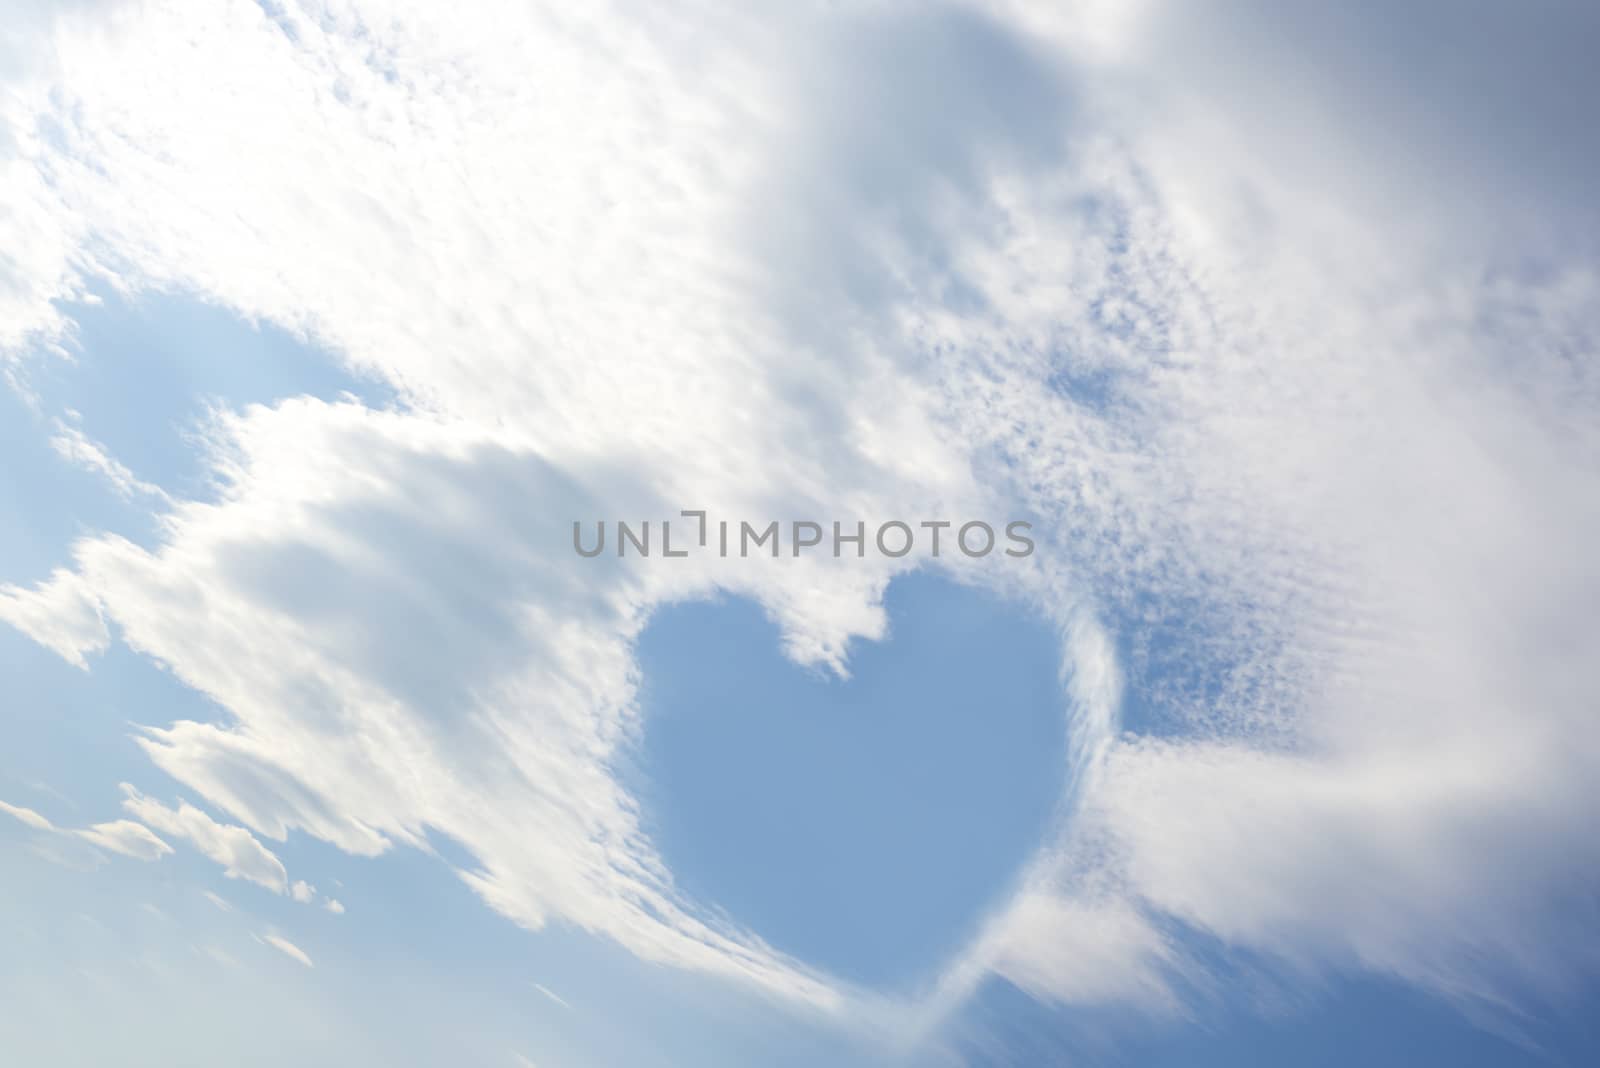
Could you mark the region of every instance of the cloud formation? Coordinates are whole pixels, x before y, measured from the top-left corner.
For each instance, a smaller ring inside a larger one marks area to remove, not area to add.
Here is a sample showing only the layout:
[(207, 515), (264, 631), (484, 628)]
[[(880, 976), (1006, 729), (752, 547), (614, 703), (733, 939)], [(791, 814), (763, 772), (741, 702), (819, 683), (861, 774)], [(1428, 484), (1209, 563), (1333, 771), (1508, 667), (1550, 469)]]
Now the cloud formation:
[(269, 933), (257, 936), (259, 940), (277, 950), (308, 968), (315, 968), (314, 963), (307, 953), (295, 944), (278, 935)]
[(108, 851), (141, 860), (152, 861), (172, 852), (171, 847), (144, 825), (130, 820), (108, 821), (77, 829), (60, 828), (34, 810), (0, 801), (0, 810), (33, 830), (77, 838)]
[[(0, 616), (81, 668), (116, 636), (228, 711), (224, 722), (151, 725), (139, 740), (158, 766), (239, 826), (129, 794), (127, 812), (276, 893), (292, 892), (281, 862), (257, 840), (302, 832), (361, 856), (452, 841), (470, 857), (459, 874), (492, 908), (531, 928), (558, 918), (663, 963), (735, 978), (813, 1006), (882, 1008), (679, 894), (611, 769), (638, 729), (631, 643), (656, 605), (723, 589), (756, 597), (780, 624), (795, 659), (842, 672), (851, 640), (880, 638), (891, 561), (572, 561), (567, 535), (573, 515), (939, 515), (1025, 508), (1054, 533), (1028, 568), (962, 572), (1045, 610), (1061, 625), (1075, 787), (1018, 893), (936, 986), (952, 1002), (996, 972), (1043, 1000), (1171, 1008), (1201, 976), (1169, 932), (1188, 926), (1234, 949), (1307, 967), (1364, 967), (1484, 1004), (1501, 998), (1505, 974), (1551, 989), (1594, 962), (1552, 932), (1600, 864), (1582, 814), (1596, 810), (1600, 494), (1595, 247), (1594, 140), (1567, 101), (1597, 86), (1571, 44), (1592, 18), (1575, 6), (1515, 17), (1474, 4), (1432, 12), (1462, 43), (1445, 61), (1373, 9), (1237, 4), (1203, 19), (1177, 4), (807, 8), (762, 20), (689, 3), (680, 21), (613, 8), (494, 4), (457, 21), (432, 4), (277, 11), (232, 2), (130, 8), (110, 33), (63, 13), (40, 60), (14, 72), (4, 111), (7, 262), (1, 337), (20, 377), (69, 331), (58, 305), (99, 277), (131, 292), (184, 291), (306, 335), (403, 398), (389, 411), (302, 398), (220, 415), (210, 433), (216, 499), (165, 503), (159, 545), (93, 536), (43, 585), (0, 589)], [(1310, 37), (1332, 42), (1308, 72), (1254, 64)], [(127, 486), (126, 468), (74, 436), (62, 448)]]
[(287, 874), (281, 861), (245, 828), (221, 823), (187, 802), (180, 802), (177, 808), (170, 808), (124, 784), (124, 809), (150, 826), (175, 838), (187, 839), (198, 851), (223, 867), (226, 877), (248, 880), (281, 895), (290, 891)]

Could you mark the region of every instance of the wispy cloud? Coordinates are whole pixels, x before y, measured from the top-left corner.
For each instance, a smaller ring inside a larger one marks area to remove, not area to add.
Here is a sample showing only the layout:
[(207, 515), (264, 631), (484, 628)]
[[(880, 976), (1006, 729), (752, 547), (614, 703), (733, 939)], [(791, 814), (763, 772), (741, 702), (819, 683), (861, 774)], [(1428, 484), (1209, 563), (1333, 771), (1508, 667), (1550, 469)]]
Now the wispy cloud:
[(71, 463), (106, 479), (115, 491), (124, 498), (147, 497), (157, 502), (170, 503), (169, 498), (159, 487), (140, 480), (126, 467), (109, 454), (102, 445), (86, 436), (80, 428), (58, 419), (56, 423), (56, 433), (50, 438), (50, 445), (61, 457)]
[(535, 982), (532, 985), (535, 990), (557, 1005), (564, 1009), (571, 1010), (572, 1006), (563, 998), (558, 995), (542, 984)]
[(155, 860), (172, 851), (171, 847), (144, 825), (130, 820), (117, 820), (102, 823), (74, 832), (86, 840), (110, 851), (145, 860)]
[[(1495, 998), (1506, 968), (1548, 981), (1575, 966), (1537, 907), (1600, 872), (1588, 814), (1600, 803), (1600, 742), (1593, 725), (1600, 483), (1600, 287), (1592, 263), (1594, 154), (1567, 104), (1595, 86), (1567, 14), (1546, 21), (1429, 5), (1415, 18), (1459, 27), (1461, 64), (1375, 47), (1391, 30), (1360, 11), (1262, 18), (1251, 3), (1199, 17), (1178, 4), (1015, 4), (743, 19), (691, 4), (685, 21), (722, 30), (725, 49), (534, 5), (485, 20), (419, 10), (363, 26), (297, 21), (294, 48), (255, 11), (220, 10), (197, 31), (177, 7), (130, 10), (114, 32), (60, 30), (53, 45), (75, 78), (32, 64), (5, 104), (11, 130), (65, 129), (6, 173), (5, 247), (29, 250), (6, 294), (1, 343), (61, 336), (59, 300), (81, 290), (84, 247), (134, 290), (175, 288), (308, 334), (408, 402), (389, 411), (300, 399), (221, 416), (210, 456), (223, 485), (214, 499), (172, 502), (159, 544), (93, 536), (43, 584), (0, 588), (0, 616), (81, 668), (118, 636), (229, 711), (225, 721), (152, 726), (139, 740), (157, 766), (239, 826), (130, 794), (128, 813), (275, 892), (300, 894), (259, 839), (302, 832), (364, 857), (445, 833), (469, 855), (462, 878), (493, 908), (531, 929), (556, 919), (614, 939), (644, 959), (734, 977), (811, 1006), (900, 1011), (789, 958), (677, 887), (611, 767), (636, 725), (634, 638), (656, 605), (727, 589), (760, 599), (798, 660), (844, 670), (851, 641), (882, 637), (889, 562), (602, 562), (578, 574), (556, 516), (669, 513), (687, 503), (731, 514), (935, 514), (1025, 508), (1053, 533), (1029, 570), (960, 572), (1044, 608), (1061, 625), (1075, 774), (1059, 827), (938, 990), (953, 1004), (995, 970), (1042, 1000), (1171, 1008), (1190, 958), (1163, 932), (1180, 923), (1247, 952), (1308, 965), (1363, 966), (1457, 996)], [(1329, 40), (1332, 60), (1290, 71), (1253, 62), (1278, 34)], [(89, 438), (62, 430), (57, 449), (135, 495), (152, 496)], [(1373, 105), (1416, 64), (1422, 111)], [(530, 68), (549, 100), (595, 101), (592, 109), (524, 106)], [(1162, 736), (1130, 737), (1129, 694)], [(1414, 170), (1385, 146), (1426, 144)]]
[(268, 933), (256, 936), (258, 940), (272, 947), (309, 968), (314, 967), (313, 961), (302, 949), (283, 937), (275, 934)]
[(0, 802), (0, 812), (4, 812), (25, 825), (38, 830), (51, 831), (55, 829), (50, 821), (32, 809)]
[(100, 823), (84, 828), (71, 829), (58, 827), (45, 817), (31, 809), (13, 805), (0, 801), (0, 811), (9, 815), (34, 830), (78, 838), (108, 851), (138, 859), (152, 861), (172, 852), (171, 847), (144, 825), (130, 820), (119, 820)]
[(176, 838), (186, 839), (203, 854), (223, 867), (226, 877), (247, 880), (280, 894), (289, 892), (287, 873), (280, 860), (243, 827), (220, 823), (187, 802), (181, 802), (177, 808), (170, 808), (124, 784), (124, 808), (146, 824)]

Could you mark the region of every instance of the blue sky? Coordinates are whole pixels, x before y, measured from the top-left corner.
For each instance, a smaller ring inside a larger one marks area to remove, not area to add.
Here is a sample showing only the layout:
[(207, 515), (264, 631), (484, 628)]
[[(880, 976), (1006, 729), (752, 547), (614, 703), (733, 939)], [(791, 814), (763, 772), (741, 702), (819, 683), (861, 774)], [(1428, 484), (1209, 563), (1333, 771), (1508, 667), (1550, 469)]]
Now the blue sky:
[[(33, 1064), (903, 1065), (1588, 1065), (1597, 1055), (1599, 812), (1600, 232), (1594, 135), (1573, 100), (1593, 98), (1593, 13), (1575, 3), (1524, 14), (1429, 2), (1408, 13), (1228, 3), (1209, 16), (1149, 3), (802, 6), (763, 17), (709, 3), (666, 14), (560, 5), (23, 4), (0, 45), (0, 678), (0, 1061)], [(795, 553), (581, 558), (571, 523), (671, 521), (680, 546), (688, 508), (731, 522), (1030, 521), (1034, 553)]]
[(637, 759), (647, 826), (684, 889), (751, 923), (778, 947), (859, 982), (890, 988), (914, 984), (959, 950), (1046, 832), (1063, 785), (1066, 739), (1060, 708), (1056, 639), (1051, 629), (1001, 602), (920, 574), (898, 579), (886, 594), (890, 636), (855, 653), (848, 681), (801, 668), (782, 658), (777, 631), (754, 604), (731, 602), (673, 606), (656, 617), (638, 644), (645, 732)]

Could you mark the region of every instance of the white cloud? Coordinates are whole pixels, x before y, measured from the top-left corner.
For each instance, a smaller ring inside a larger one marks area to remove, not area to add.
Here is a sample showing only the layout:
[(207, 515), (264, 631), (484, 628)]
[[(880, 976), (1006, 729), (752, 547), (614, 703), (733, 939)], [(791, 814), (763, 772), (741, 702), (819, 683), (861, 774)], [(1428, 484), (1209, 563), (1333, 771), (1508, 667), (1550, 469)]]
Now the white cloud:
[(0, 812), (4, 812), (21, 822), (25, 825), (38, 830), (51, 831), (55, 829), (50, 821), (35, 811), (26, 807), (14, 806), (4, 802), (0, 802)]
[(291, 897), (296, 901), (302, 903), (309, 903), (316, 898), (316, 888), (303, 881), (295, 881), (289, 891)]
[(84, 839), (111, 851), (142, 860), (155, 860), (172, 851), (171, 847), (142, 824), (129, 820), (116, 820), (96, 824), (91, 827), (74, 832)]
[(1134, 905), (1115, 898), (1097, 904), (1050, 893), (1027, 893), (1004, 916), (1003, 928), (995, 932), (990, 967), (1018, 987), (1044, 1000), (1076, 1004), (1132, 1003), (1158, 1008), (1175, 1008), (1178, 1002), (1169, 979), (1178, 953)]
[(328, 911), (338, 915), (342, 915), (346, 912), (346, 908), (338, 899), (330, 898), (324, 898), (323, 907)]
[(6, 813), (34, 830), (78, 838), (109, 851), (137, 859), (153, 861), (172, 851), (170, 846), (144, 826), (131, 820), (121, 820), (99, 823), (86, 828), (72, 829), (58, 827), (45, 817), (31, 809), (0, 802), (0, 812)]
[[(1032, 570), (970, 575), (1045, 606), (1062, 625), (1076, 745), (1065, 823), (940, 989), (958, 999), (990, 968), (1044, 999), (1171, 1006), (1186, 960), (1158, 931), (1175, 918), (1256, 954), (1375, 968), (1456, 995), (1492, 997), (1486, 962), (1554, 983), (1575, 964), (1541, 907), (1600, 869), (1582, 814), (1600, 803), (1595, 664), (1600, 281), (1585, 260), (1584, 153), (1569, 170), (1513, 163), (1436, 199), (1434, 177), (1482, 154), (1462, 125), (1394, 116), (1371, 145), (1321, 68), (1294, 85), (1235, 77), (1275, 31), (1154, 2), (1132, 9), (997, 4), (1029, 31), (952, 10), (752, 19), (695, 10), (727, 48), (606, 25), (610, 12), (518, 7), (455, 22), (425, 4), (364, 25), (347, 13), (279, 32), (248, 4), (131, 10), (116, 33), (61, 31), (6, 99), (8, 246), (30, 250), (4, 297), (6, 340), (52, 336), (84, 256), (134, 290), (179, 289), (302, 332), (401, 391), (410, 406), (388, 413), (303, 399), (223, 417), (213, 444), (225, 484), (216, 501), (174, 503), (157, 547), (99, 536), (37, 589), (0, 588), (0, 616), (82, 668), (118, 634), (231, 713), (225, 723), (174, 722), (140, 736), (153, 761), (242, 827), (132, 796), (128, 811), (280, 894), (288, 875), (257, 839), (302, 831), (363, 856), (447, 834), (472, 858), (462, 876), (491, 906), (530, 928), (558, 917), (658, 961), (742, 978), (816, 1005), (850, 1005), (853, 993), (679, 895), (609, 764), (637, 728), (631, 641), (656, 605), (725, 588), (761, 599), (797, 659), (843, 669), (849, 640), (882, 636), (885, 565), (691, 561), (574, 568), (564, 526), (575, 515), (935, 515), (1030, 509), (1053, 534)], [(1424, 116), (1495, 92), (1429, 66)], [(1162, 741), (1121, 736), (1125, 692), (1163, 725)], [(1572, 212), (1563, 244), (1524, 221), (1544, 198)], [(1382, 148), (1421, 129), (1431, 158), (1402, 172)], [(1509, 186), (1520, 208), (1504, 228), (1464, 224)], [(1535, 104), (1559, 99), (1543, 75), (1512, 95)], [(1373, 27), (1337, 16), (1340, 41), (1369, 42)], [(1471, 55), (1490, 47), (1494, 23), (1470, 23)], [(1514, 43), (1563, 34), (1516, 21)], [(1316, 29), (1308, 8), (1272, 25)]]
[(282, 862), (245, 828), (218, 822), (204, 812), (186, 802), (181, 802), (177, 808), (170, 808), (124, 784), (123, 808), (149, 826), (174, 837), (187, 839), (201, 853), (222, 866), (227, 877), (248, 880), (281, 895), (289, 891), (287, 875)]
[(106, 479), (117, 493), (127, 500), (142, 495), (162, 502), (169, 502), (166, 494), (158, 487), (138, 479), (129, 469), (109, 454), (101, 444), (89, 438), (80, 428), (58, 419), (56, 423), (56, 433), (50, 438), (50, 445), (59, 456), (71, 463)]
[(0, 620), (10, 624), (81, 669), (88, 669), (87, 655), (104, 651), (110, 643), (110, 635), (95, 598), (73, 571), (57, 570), (46, 582), (31, 590), (24, 590), (11, 586), (0, 586)]
[(312, 960), (300, 947), (282, 937), (271, 933), (257, 936), (259, 940), (269, 945), (309, 968), (315, 967)]
[(535, 990), (536, 990), (550, 1001), (564, 1009), (570, 1010), (572, 1007), (566, 1000), (558, 995), (542, 984), (536, 982), (532, 984)]

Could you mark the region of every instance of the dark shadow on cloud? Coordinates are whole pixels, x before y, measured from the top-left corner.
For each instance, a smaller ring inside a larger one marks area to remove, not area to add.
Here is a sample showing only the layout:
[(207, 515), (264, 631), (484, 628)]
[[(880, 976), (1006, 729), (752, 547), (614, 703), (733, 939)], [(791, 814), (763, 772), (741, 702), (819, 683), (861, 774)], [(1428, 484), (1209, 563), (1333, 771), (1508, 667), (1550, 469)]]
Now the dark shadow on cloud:
[(1168, 84), (1177, 94), (1208, 99), (1264, 151), (1266, 165), (1298, 168), (1373, 201), (1396, 200), (1407, 210), (1429, 213), (1443, 209), (1458, 231), (1477, 233), (1593, 251), (1600, 236), (1600, 124), (1595, 121), (1595, 100), (1600, 99), (1600, 5), (1581, 0), (1517, 4), (1480, 0), (1425, 0), (1400, 5), (1369, 0), (1341, 4), (1231, 0), (1222, 4), (1174, 5), (1157, 21), (1146, 76)]
[(573, 519), (611, 513), (571, 477), (532, 455), (485, 444), (459, 457), (410, 448), (377, 433), (350, 443), (365, 470), (386, 481), (390, 490), (377, 500), (334, 500), (315, 508), (314, 530), (340, 532), (340, 550), (283, 535), (229, 544), (220, 555), (222, 569), (253, 598), (292, 617), (339, 648), (352, 669), (439, 723), (460, 721), (475, 703), (474, 692), (513, 672), (539, 669), (542, 646), (528, 642), (522, 611), (526, 605), (558, 605), (589, 620), (615, 616), (615, 608), (595, 591), (610, 588), (619, 562), (611, 555), (580, 561), (571, 549)]
[(759, 188), (760, 200), (751, 208), (754, 248), (770, 272), (772, 306), (798, 341), (826, 344), (854, 317), (870, 318), (904, 295), (903, 282), (883, 253), (890, 248), (941, 287), (948, 305), (977, 300), (976, 289), (961, 278), (947, 240), (984, 222), (988, 179), (997, 166), (1029, 168), (1056, 165), (1065, 155), (1071, 94), (1062, 72), (1015, 32), (973, 11), (936, 6), (871, 12), (828, 23), (792, 60), (793, 125), (777, 131), (776, 171)]
[(897, 5), (851, 12), (830, 11), (825, 22), (790, 27), (778, 77), (785, 94), (779, 125), (767, 130), (767, 171), (754, 184), (732, 240), (754, 264), (754, 299), (784, 350), (766, 372), (786, 439), (808, 441), (827, 470), (858, 472), (860, 485), (874, 482), (874, 463), (855, 449), (855, 399), (863, 387), (877, 339), (894, 326), (894, 310), (915, 302), (976, 313), (983, 309), (982, 288), (966, 275), (957, 244), (1006, 223), (992, 201), (991, 177), (1055, 168), (1067, 155), (1074, 93), (1066, 71), (1013, 29), (974, 11), (946, 5)]

